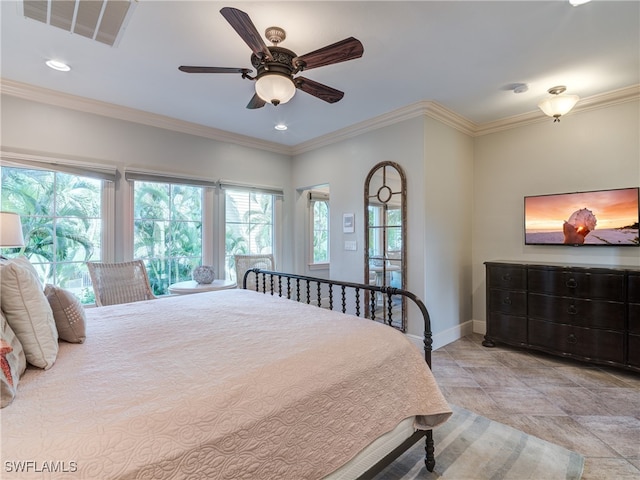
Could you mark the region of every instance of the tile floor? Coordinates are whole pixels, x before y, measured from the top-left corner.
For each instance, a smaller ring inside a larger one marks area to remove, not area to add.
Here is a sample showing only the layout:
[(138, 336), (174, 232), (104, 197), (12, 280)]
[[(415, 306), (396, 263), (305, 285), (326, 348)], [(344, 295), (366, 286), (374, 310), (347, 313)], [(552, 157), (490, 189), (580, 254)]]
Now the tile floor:
[(494, 349), (481, 346), (483, 335), (474, 334), (462, 338), (433, 352), (433, 371), (444, 394), (450, 402), (553, 443), (578, 452), (586, 458), (582, 480), (613, 480), (640, 479), (640, 373), (576, 362), (553, 356), (498, 344)]

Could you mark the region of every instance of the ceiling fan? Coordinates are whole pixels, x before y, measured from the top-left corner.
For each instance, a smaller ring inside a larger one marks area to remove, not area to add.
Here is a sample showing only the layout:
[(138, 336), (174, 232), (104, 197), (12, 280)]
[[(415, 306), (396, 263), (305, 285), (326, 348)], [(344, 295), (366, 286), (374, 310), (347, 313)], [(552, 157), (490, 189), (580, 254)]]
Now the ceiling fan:
[(254, 71), (248, 68), (207, 67), (203, 66), (180, 66), (179, 70), (188, 73), (240, 73), (244, 78), (257, 81), (255, 87), (256, 92), (246, 108), (251, 109), (262, 108), (267, 102), (276, 105), (286, 103), (294, 96), (296, 88), (329, 103), (335, 103), (343, 98), (344, 92), (301, 76), (294, 76), (302, 71), (359, 58), (363, 55), (364, 48), (360, 40), (350, 37), (301, 56), (297, 56), (294, 52), (278, 46), (286, 37), (285, 31), (278, 27), (270, 27), (266, 29), (265, 36), (274, 45), (267, 47), (247, 13), (234, 8), (224, 7), (219, 11), (252, 50), (251, 63), (258, 73), (254, 76), (249, 75)]

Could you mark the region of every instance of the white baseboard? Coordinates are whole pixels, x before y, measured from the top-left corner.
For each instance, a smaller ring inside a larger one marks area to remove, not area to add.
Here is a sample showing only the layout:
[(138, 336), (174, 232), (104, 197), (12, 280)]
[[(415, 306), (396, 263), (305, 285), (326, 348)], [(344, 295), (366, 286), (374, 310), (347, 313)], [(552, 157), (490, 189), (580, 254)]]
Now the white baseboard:
[[(472, 333), (476, 332), (475, 327), (475, 321), (470, 320), (464, 323), (433, 335), (433, 341), (432, 350), (435, 350)], [(416, 335), (407, 334), (407, 337), (422, 351), (424, 347), (423, 338)]]
[(473, 320), (473, 333), (484, 334), (482, 335), (486, 334), (486, 322), (484, 321), (477, 320)]

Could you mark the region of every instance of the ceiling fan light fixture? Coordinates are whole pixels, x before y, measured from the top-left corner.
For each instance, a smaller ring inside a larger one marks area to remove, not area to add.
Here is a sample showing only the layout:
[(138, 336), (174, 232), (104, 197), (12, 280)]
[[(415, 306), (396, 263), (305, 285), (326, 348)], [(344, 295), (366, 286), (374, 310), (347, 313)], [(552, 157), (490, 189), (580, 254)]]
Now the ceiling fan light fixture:
[(557, 86), (549, 89), (548, 91), (552, 96), (545, 99), (538, 104), (538, 107), (547, 115), (554, 118), (554, 123), (560, 121), (560, 117), (568, 113), (576, 104), (579, 100), (579, 95), (562, 95), (566, 90), (566, 86)]
[(286, 103), (294, 96), (296, 89), (295, 85), (290, 77), (282, 74), (267, 72), (257, 78), (255, 86), (256, 94), (265, 101), (271, 103), (275, 106)]

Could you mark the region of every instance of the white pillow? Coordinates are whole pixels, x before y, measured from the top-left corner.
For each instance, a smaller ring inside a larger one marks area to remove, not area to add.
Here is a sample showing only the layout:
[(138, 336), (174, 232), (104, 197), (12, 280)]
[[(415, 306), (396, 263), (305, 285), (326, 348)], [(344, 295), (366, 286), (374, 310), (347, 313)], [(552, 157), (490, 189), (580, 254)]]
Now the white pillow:
[(33, 274), (33, 270), (24, 264), (24, 260), (14, 259), (0, 263), (0, 305), (8, 322), (22, 345), (28, 363), (40, 368), (48, 369), (53, 366), (58, 352), (58, 335), (52, 311), (38, 278)]
[(31, 263), (26, 256), (19, 256), (8, 260), (11, 262), (13, 262), (26, 269), (36, 278), (41, 289), (44, 289), (41, 281), (35, 268)]

